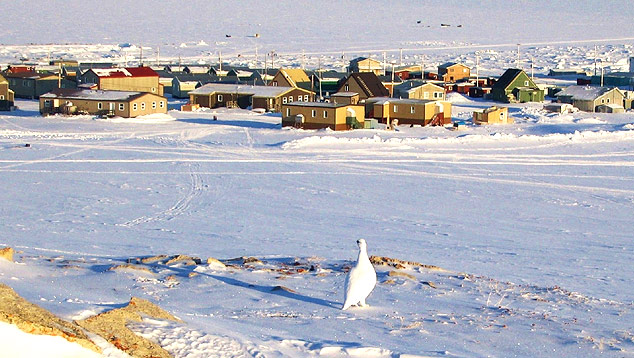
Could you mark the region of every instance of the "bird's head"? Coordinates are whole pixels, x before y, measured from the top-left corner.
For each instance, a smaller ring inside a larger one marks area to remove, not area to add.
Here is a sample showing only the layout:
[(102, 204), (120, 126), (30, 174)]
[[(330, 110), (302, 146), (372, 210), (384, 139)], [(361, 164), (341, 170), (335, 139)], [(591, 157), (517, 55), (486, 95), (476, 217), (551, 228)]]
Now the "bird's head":
[(358, 238), (357, 243), (360, 249), (366, 249), (367, 247), (366, 241), (363, 239), (359, 239)]

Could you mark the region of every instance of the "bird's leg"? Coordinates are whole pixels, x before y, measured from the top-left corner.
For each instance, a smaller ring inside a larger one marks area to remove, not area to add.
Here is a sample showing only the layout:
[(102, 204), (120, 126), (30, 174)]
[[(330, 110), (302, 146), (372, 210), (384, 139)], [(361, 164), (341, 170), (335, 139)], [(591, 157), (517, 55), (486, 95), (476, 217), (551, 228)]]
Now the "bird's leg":
[(359, 301), (358, 305), (360, 306), (358, 307), (364, 307), (369, 306), (365, 303), (365, 299), (364, 299), (360, 301)]

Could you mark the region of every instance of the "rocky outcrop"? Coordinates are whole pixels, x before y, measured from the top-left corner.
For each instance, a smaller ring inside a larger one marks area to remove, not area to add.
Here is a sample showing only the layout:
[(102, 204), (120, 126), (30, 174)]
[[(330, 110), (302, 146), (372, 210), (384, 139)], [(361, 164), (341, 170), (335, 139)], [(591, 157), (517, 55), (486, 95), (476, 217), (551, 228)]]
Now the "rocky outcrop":
[(13, 289), (6, 285), (0, 284), (0, 321), (15, 325), (21, 330), (31, 334), (42, 335), (59, 336), (70, 342), (76, 343), (88, 349), (101, 353), (101, 349), (90, 340), (79, 326), (73, 323), (65, 321), (46, 310), (38, 306), (27, 301), (16, 293)]
[(0, 250), (0, 258), (6, 259), (7, 260), (13, 262), (13, 260), (14, 250), (10, 247), (6, 247), (1, 249)]
[(80, 326), (87, 330), (100, 336), (118, 348), (133, 357), (142, 358), (170, 358), (171, 356), (168, 352), (157, 344), (134, 333), (125, 325), (132, 321), (141, 322), (144, 317), (176, 321), (180, 322), (182, 321), (147, 300), (133, 297), (127, 306), (119, 308), (76, 322)]

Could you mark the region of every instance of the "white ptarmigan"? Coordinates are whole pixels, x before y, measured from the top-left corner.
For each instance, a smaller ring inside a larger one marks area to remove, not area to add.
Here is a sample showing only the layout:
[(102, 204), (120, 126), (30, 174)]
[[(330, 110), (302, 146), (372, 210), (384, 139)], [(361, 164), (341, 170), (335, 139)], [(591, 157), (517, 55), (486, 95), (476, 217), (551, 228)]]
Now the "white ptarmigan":
[(362, 307), (366, 306), (365, 301), (376, 285), (377, 280), (376, 273), (372, 264), (369, 259), (367, 251), (367, 245), (364, 239), (358, 239), (357, 243), (359, 247), (359, 252), (356, 265), (348, 272), (345, 283), (345, 298), (342, 310), (345, 310), (354, 304)]

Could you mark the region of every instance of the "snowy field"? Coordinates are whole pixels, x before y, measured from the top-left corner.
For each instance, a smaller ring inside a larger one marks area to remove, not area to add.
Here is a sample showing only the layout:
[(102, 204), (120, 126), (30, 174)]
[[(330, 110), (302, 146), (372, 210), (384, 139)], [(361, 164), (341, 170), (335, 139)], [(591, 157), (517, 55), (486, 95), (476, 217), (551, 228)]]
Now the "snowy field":
[[(633, 357), (634, 351), (634, 245), (632, 223), (634, 208), (634, 113), (547, 115), (538, 104), (510, 106), (514, 125), (482, 127), (468, 125), (465, 130), (400, 126), (395, 133), (380, 129), (340, 132), (281, 129), (279, 116), (236, 110), (182, 112), (133, 120), (80, 117), (39, 117), (36, 101), (17, 101), (18, 112), (0, 112), (0, 245), (16, 248), (15, 264), (0, 259), (0, 280), (21, 295), (67, 320), (80, 319), (126, 304), (132, 295), (148, 299), (184, 320), (184, 324), (153, 320), (131, 326), (136, 332), (158, 342), (176, 357), (514, 357)], [(518, 42), (521, 46), (521, 66), (541, 79), (550, 68), (594, 70), (595, 57), (606, 71), (625, 70), (634, 43), (633, 8), (629, 1), (483, 1), (467, 9), (463, 1), (302, 1), (180, 2), (65, 1), (62, 10), (59, 3), (36, 0), (3, 3), (6, 16), (0, 34), (0, 64), (26, 60), (40, 63), (57, 58), (136, 64), (142, 46), (145, 61), (215, 63), (219, 57), (234, 65), (263, 66), (264, 54), (274, 52), (275, 66), (342, 68), (351, 58), (362, 55), (401, 64), (421, 64), (429, 71), (445, 61), (461, 61), (473, 67), (478, 53), (480, 74), (498, 75), (516, 63)], [(356, 239), (367, 239), (369, 254), (420, 263), (399, 268), (377, 265), (378, 283), (365, 308), (341, 311), (345, 273), (357, 255)], [(14, 325), (0, 324), (0, 344), (10, 357), (91, 357), (77, 345), (16, 332)], [(202, 264), (192, 266), (151, 261), (129, 268), (109, 269), (147, 256), (180, 254), (202, 258)], [(454, 96), (453, 119), (469, 120), (473, 111), (493, 104)], [(126, 357), (103, 340), (104, 357)]]
[[(631, 221), (634, 207), (634, 114), (547, 115), (536, 105), (511, 106), (516, 125), (471, 127), (461, 131), (403, 126), (395, 133), (379, 129), (341, 132), (280, 129), (280, 117), (233, 109), (187, 113), (170, 111), (168, 116), (125, 121), (100, 120), (90, 117), (38, 117), (36, 101), (18, 101), (19, 111), (0, 115), (0, 174), (3, 184), (0, 244), (17, 248), (17, 263), (0, 262), (0, 279), (20, 294), (66, 319), (79, 319), (124, 304), (132, 295), (149, 299), (186, 321), (184, 325), (149, 320), (133, 329), (161, 343), (177, 357), (238, 356), (269, 357), (292, 356), (427, 357), (594, 356), (627, 357), (634, 353), (634, 277)], [(403, 270), (378, 265), (379, 283), (368, 301), (370, 308), (341, 311), (345, 270), (356, 257), (358, 237), (367, 239), (370, 255), (386, 256), (439, 267), (406, 266)], [(129, 259), (162, 254), (199, 256), (204, 262), (198, 266), (142, 264), (148, 270), (107, 270)], [(454, 119), (466, 119), (474, 109), (491, 105), (454, 96)], [(241, 256), (257, 258), (261, 262), (225, 261)], [(218, 258), (230, 266), (206, 264), (207, 257)]]

